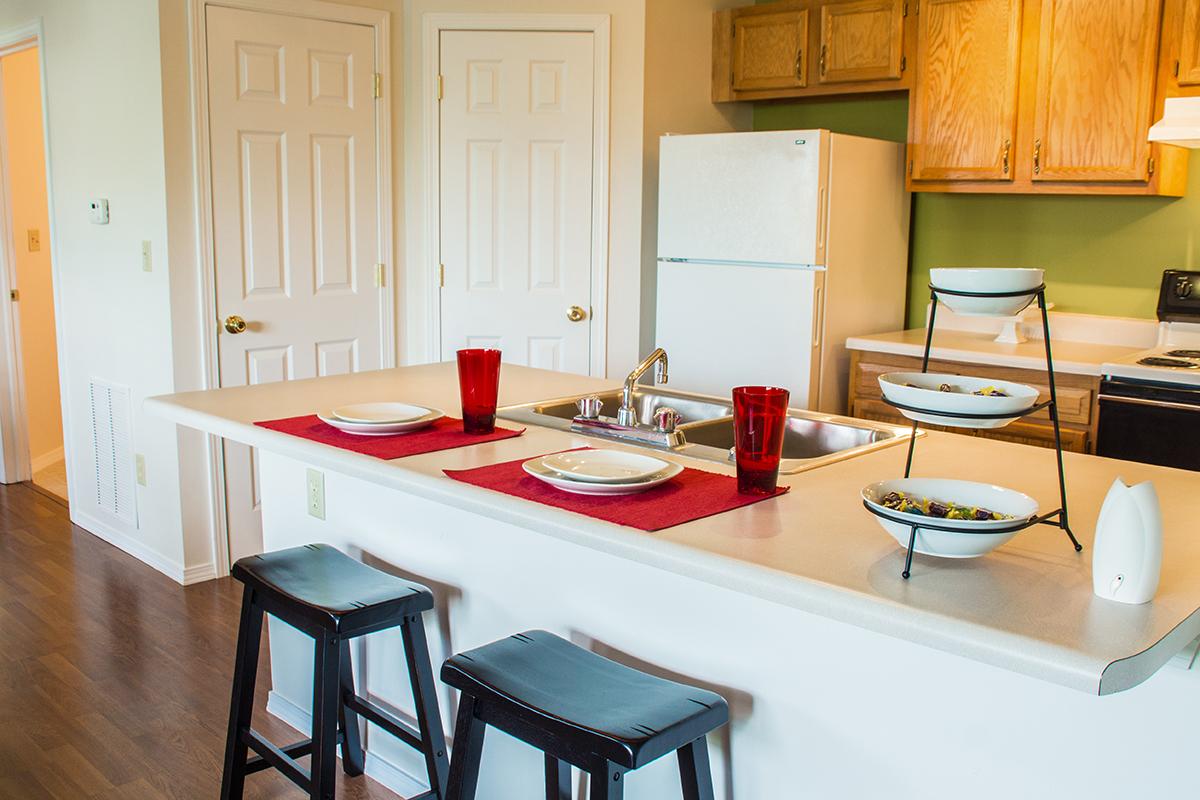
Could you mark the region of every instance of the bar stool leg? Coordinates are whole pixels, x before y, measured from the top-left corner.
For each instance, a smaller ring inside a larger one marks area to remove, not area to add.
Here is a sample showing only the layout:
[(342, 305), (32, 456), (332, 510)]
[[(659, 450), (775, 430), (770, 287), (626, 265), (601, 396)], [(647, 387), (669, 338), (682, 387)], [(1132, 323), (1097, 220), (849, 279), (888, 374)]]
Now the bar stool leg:
[(619, 767), (611, 762), (605, 760), (597, 768), (593, 768), (590, 773), (589, 800), (622, 800), (623, 796), (624, 776)]
[(336, 787), (337, 727), (341, 702), (340, 665), (341, 656), (339, 643), (336, 637), (326, 634), (316, 636), (315, 649), (313, 709), (312, 716), (312, 749), (310, 795), (311, 800), (334, 800)]
[(437, 798), (445, 798), (450, 768), (450, 764), (431, 665), (430, 655), (422, 617), (418, 614), (406, 618), (401, 627), (402, 637), (414, 700), (417, 721), (431, 789)]
[(243, 797), (248, 748), (242, 737), (242, 732), (250, 727), (252, 715), (263, 620), (263, 610), (258, 606), (252, 589), (245, 588), (243, 595), (232, 685), (232, 694), (220, 800), (239, 800)]
[(339, 728), (342, 733), (341, 751), (343, 771), (351, 777), (364, 774), (365, 760), (361, 742), (361, 732), (359, 727), (358, 716), (354, 711), (346, 706), (347, 699), (355, 696), (355, 687), (349, 640), (343, 639), (339, 645), (340, 677), (340, 698), (338, 706)]
[(486, 725), (475, 717), (475, 699), (465, 694), (461, 694), (454, 734), (454, 752), (451, 760), (446, 800), (474, 800), (476, 792)]
[(571, 800), (572, 796), (571, 777), (571, 769), (569, 764), (547, 754), (545, 758), (546, 800)]
[(700, 737), (677, 751), (684, 800), (714, 800), (714, 791), (711, 773), (711, 768), (706, 737)]

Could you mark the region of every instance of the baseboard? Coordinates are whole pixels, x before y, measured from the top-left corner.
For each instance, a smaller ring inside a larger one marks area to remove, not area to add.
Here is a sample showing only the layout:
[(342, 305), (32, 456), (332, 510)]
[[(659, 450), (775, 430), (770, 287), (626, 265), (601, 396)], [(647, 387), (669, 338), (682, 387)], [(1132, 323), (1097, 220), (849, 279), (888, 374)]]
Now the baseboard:
[(217, 577), (215, 566), (212, 562), (196, 565), (187, 567), (183, 570), (181, 583), (186, 586), (214, 579)]
[[(392, 762), (368, 751), (365, 760), (365, 773), (390, 790), (403, 797), (409, 797), (428, 791), (428, 785), (415, 778)], [(294, 729), (303, 736), (311, 736), (311, 716), (309, 712), (298, 706), (272, 689), (268, 694), (267, 711)]]
[(64, 448), (60, 446), (56, 449), (36, 457), (31, 457), (31, 472), (36, 473), (55, 463), (65, 459)]
[(185, 571), (182, 566), (166, 558), (159, 553), (149, 548), (141, 542), (118, 530), (102, 520), (78, 509), (79, 504), (71, 504), (70, 509), (70, 517), (72, 522), (89, 533), (123, 551), (182, 585), (185, 584)]

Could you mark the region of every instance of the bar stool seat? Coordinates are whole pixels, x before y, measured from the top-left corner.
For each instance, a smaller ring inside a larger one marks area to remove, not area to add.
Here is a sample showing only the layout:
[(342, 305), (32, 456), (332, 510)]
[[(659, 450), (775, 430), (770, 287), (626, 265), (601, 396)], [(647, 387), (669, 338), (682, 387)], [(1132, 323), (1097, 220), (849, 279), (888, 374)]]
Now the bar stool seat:
[(433, 594), (424, 586), (404, 580), (366, 565), (327, 545), (310, 544), (304, 546), (246, 557), (235, 563), (231, 571), (232, 576), (260, 592), (263, 604), (287, 606), (291, 615), (299, 615), (313, 625), (346, 636), (358, 636), (382, 625), (392, 628), (397, 618), (434, 609)]
[(528, 631), (449, 658), (442, 667), (441, 680), (463, 692), (456, 730), (456, 745), (451, 764), (449, 800), (469, 800), (474, 794), (484, 725), (492, 725), (546, 752), (547, 798), (570, 798), (569, 771), (561, 762), (571, 763), (592, 774), (594, 798), (620, 797), (620, 771), (637, 769), (673, 751), (679, 751), (685, 798), (712, 798), (705, 736), (728, 722), (728, 705), (720, 695), (650, 675), (612, 661), (545, 631)]
[[(365, 765), (359, 718), (365, 719), (422, 753), (431, 789), (410, 800), (444, 800), (449, 764), (422, 615), (435, 606), (430, 590), (363, 564), (328, 545), (312, 544), (240, 559), (230, 572), (244, 587), (220, 800), (240, 800), (247, 776), (273, 767), (307, 792), (311, 800), (334, 800), (338, 746), (344, 771), (350, 776), (362, 775)], [(264, 613), (275, 617), (314, 638), (312, 738), (280, 747), (269, 741), (251, 727), (257, 667)], [(392, 628), (399, 629), (404, 646), (406, 665), (416, 707), (415, 728), (356, 692), (349, 641), (353, 638)], [(296, 760), (310, 754), (311, 766), (307, 770)]]

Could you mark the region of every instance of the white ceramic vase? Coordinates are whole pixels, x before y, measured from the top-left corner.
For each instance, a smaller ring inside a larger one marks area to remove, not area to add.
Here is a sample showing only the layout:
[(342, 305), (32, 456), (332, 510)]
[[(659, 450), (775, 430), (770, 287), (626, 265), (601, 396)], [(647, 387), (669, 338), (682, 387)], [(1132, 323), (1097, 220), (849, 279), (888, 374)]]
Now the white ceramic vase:
[(1153, 598), (1159, 583), (1162, 557), (1162, 525), (1159, 499), (1152, 483), (1146, 482), (1130, 486), (1118, 479), (1113, 484), (1103, 503), (1097, 524), (1093, 553), (1093, 588), (1096, 595), (1106, 599), (1132, 604), (1147, 603)]

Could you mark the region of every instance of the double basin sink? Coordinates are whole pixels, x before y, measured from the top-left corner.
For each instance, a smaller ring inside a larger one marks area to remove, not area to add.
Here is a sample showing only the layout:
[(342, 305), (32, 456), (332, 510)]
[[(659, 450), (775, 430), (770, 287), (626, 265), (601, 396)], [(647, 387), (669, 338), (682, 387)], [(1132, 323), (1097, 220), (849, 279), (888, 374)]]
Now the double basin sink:
[[(703, 395), (674, 391), (655, 386), (638, 386), (633, 393), (633, 406), (636, 410), (639, 428), (652, 428), (654, 410), (666, 406), (680, 413), (676, 430), (682, 434), (683, 444), (656, 445), (623, 433), (618, 425), (597, 426), (577, 423), (578, 400), (596, 395), (602, 402), (601, 419), (616, 418), (623, 394), (620, 389), (588, 395), (579, 395), (499, 408), (497, 415), (507, 420), (608, 438), (710, 461), (731, 463), (734, 443), (733, 401)], [(792, 409), (788, 412), (780, 469), (781, 473), (792, 474), (895, 444), (911, 435), (910, 429), (884, 423)]]

